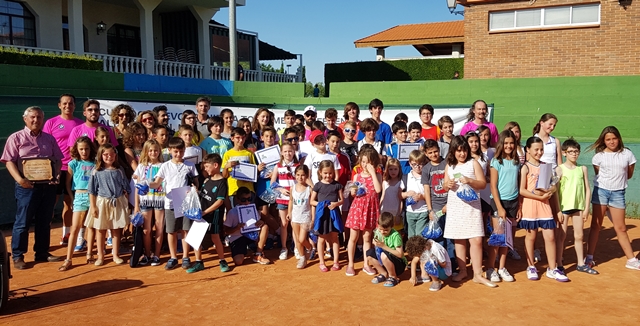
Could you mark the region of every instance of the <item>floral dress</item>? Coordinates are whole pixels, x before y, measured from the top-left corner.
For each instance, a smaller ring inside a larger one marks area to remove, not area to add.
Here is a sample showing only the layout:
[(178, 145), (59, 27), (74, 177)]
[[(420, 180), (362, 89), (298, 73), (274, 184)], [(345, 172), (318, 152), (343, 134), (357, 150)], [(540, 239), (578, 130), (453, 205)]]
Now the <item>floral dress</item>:
[(380, 215), (380, 204), (378, 196), (373, 183), (373, 176), (363, 177), (361, 173), (357, 173), (355, 180), (365, 185), (367, 191), (365, 195), (358, 197), (352, 198), (351, 206), (346, 220), (345, 227), (357, 230), (371, 230), (377, 227), (377, 221)]

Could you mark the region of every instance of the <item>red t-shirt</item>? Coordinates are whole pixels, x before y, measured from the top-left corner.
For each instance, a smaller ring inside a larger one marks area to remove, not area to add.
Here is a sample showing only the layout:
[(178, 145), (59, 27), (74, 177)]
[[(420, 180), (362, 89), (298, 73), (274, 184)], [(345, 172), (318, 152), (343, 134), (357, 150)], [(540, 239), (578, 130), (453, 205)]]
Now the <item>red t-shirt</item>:
[(350, 181), (351, 177), (350, 162), (349, 158), (344, 154), (339, 151), (336, 155), (340, 164), (341, 168), (338, 172), (338, 182), (344, 187), (348, 181)]
[(422, 139), (428, 140), (426, 139), (438, 140), (440, 135), (440, 131), (439, 127), (435, 125), (428, 129), (422, 128), (421, 135)]

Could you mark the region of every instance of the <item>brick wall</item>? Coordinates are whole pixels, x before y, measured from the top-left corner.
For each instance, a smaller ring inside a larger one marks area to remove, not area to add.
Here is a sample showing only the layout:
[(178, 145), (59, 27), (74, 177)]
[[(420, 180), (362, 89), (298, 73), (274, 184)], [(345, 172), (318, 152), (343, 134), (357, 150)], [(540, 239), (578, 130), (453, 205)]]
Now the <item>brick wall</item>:
[(599, 27), (489, 33), (489, 11), (531, 8), (586, 3), (593, 3), (593, 0), (536, 0), (532, 6), (529, 1), (521, 1), (476, 5), (465, 8), (465, 79), (574, 76), (640, 75), (640, 61), (638, 57), (640, 50), (640, 1), (636, 0), (624, 10), (616, 0), (601, 0), (601, 23)]

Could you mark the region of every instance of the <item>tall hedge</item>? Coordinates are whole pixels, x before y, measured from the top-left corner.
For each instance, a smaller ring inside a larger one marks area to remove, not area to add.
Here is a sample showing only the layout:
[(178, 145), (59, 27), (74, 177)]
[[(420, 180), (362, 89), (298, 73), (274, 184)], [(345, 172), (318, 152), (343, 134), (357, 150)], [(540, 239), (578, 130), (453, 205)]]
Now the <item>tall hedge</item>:
[(368, 81), (399, 81), (422, 80), (444, 80), (452, 78), (455, 71), (459, 71), (461, 79), (463, 76), (464, 62), (464, 58), (451, 58), (449, 59), (422, 59), (366, 62), (342, 63), (325, 64), (325, 86), (328, 92), (331, 82)]
[(103, 61), (86, 56), (82, 56), (74, 54), (64, 54), (60, 55), (49, 53), (36, 53), (24, 52), (14, 48), (8, 48), (0, 47), (0, 64), (22, 65), (64, 68), (74, 69), (93, 70), (101, 71), (103, 68)]

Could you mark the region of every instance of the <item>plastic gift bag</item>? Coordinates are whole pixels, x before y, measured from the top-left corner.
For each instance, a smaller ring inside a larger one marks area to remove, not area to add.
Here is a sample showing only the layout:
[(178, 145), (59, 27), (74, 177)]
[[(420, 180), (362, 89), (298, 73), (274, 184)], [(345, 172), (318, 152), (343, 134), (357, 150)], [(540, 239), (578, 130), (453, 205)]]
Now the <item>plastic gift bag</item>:
[(144, 223), (144, 219), (140, 211), (131, 216), (131, 224), (135, 227), (142, 226)]
[(476, 191), (467, 184), (460, 184), (456, 192), (456, 195), (461, 199), (467, 202), (470, 202), (475, 201), (479, 199), (478, 194)]
[(434, 240), (438, 239), (442, 237), (443, 233), (442, 229), (438, 223), (439, 219), (438, 217), (437, 217), (432, 220), (430, 220), (425, 228), (422, 232), (421, 235), (426, 239), (430, 239)]
[(273, 183), (270, 187), (263, 192), (259, 197), (261, 199), (265, 202), (269, 204), (273, 204), (275, 203), (277, 198), (280, 197), (281, 193), (279, 189), (277, 189), (282, 187), (277, 183)]
[(139, 181), (135, 186), (139, 195), (143, 196), (147, 194), (149, 191), (149, 187), (148, 182), (145, 178), (144, 180)]
[(415, 199), (413, 197), (409, 197), (405, 199), (406, 206), (410, 206), (416, 203)]
[(345, 187), (344, 196), (347, 197), (351, 195), (351, 190), (355, 188), (356, 190), (356, 196), (354, 197), (359, 197), (364, 196), (367, 192), (365, 185), (364, 185), (357, 181), (350, 181), (346, 183)]
[(270, 177), (269, 175), (273, 172), (276, 165), (274, 164), (267, 166), (261, 171), (260, 172), (260, 178), (267, 179), (271, 178)]
[(258, 241), (259, 239), (259, 232), (257, 231), (252, 231), (250, 232), (242, 233), (242, 235), (254, 241)]
[(192, 220), (202, 220), (202, 211), (197, 189), (195, 187), (191, 187), (191, 190), (187, 194), (182, 204), (182, 211), (184, 216)]
[(430, 275), (433, 276), (438, 277), (439, 275), (438, 266), (435, 260), (436, 259), (431, 258), (426, 262), (424, 267), (426, 272)]
[(506, 247), (507, 243), (505, 231), (505, 224), (506, 222), (504, 218), (493, 215), (492, 219), (494, 223), (493, 226), (493, 230), (488, 240), (488, 245), (498, 247)]

